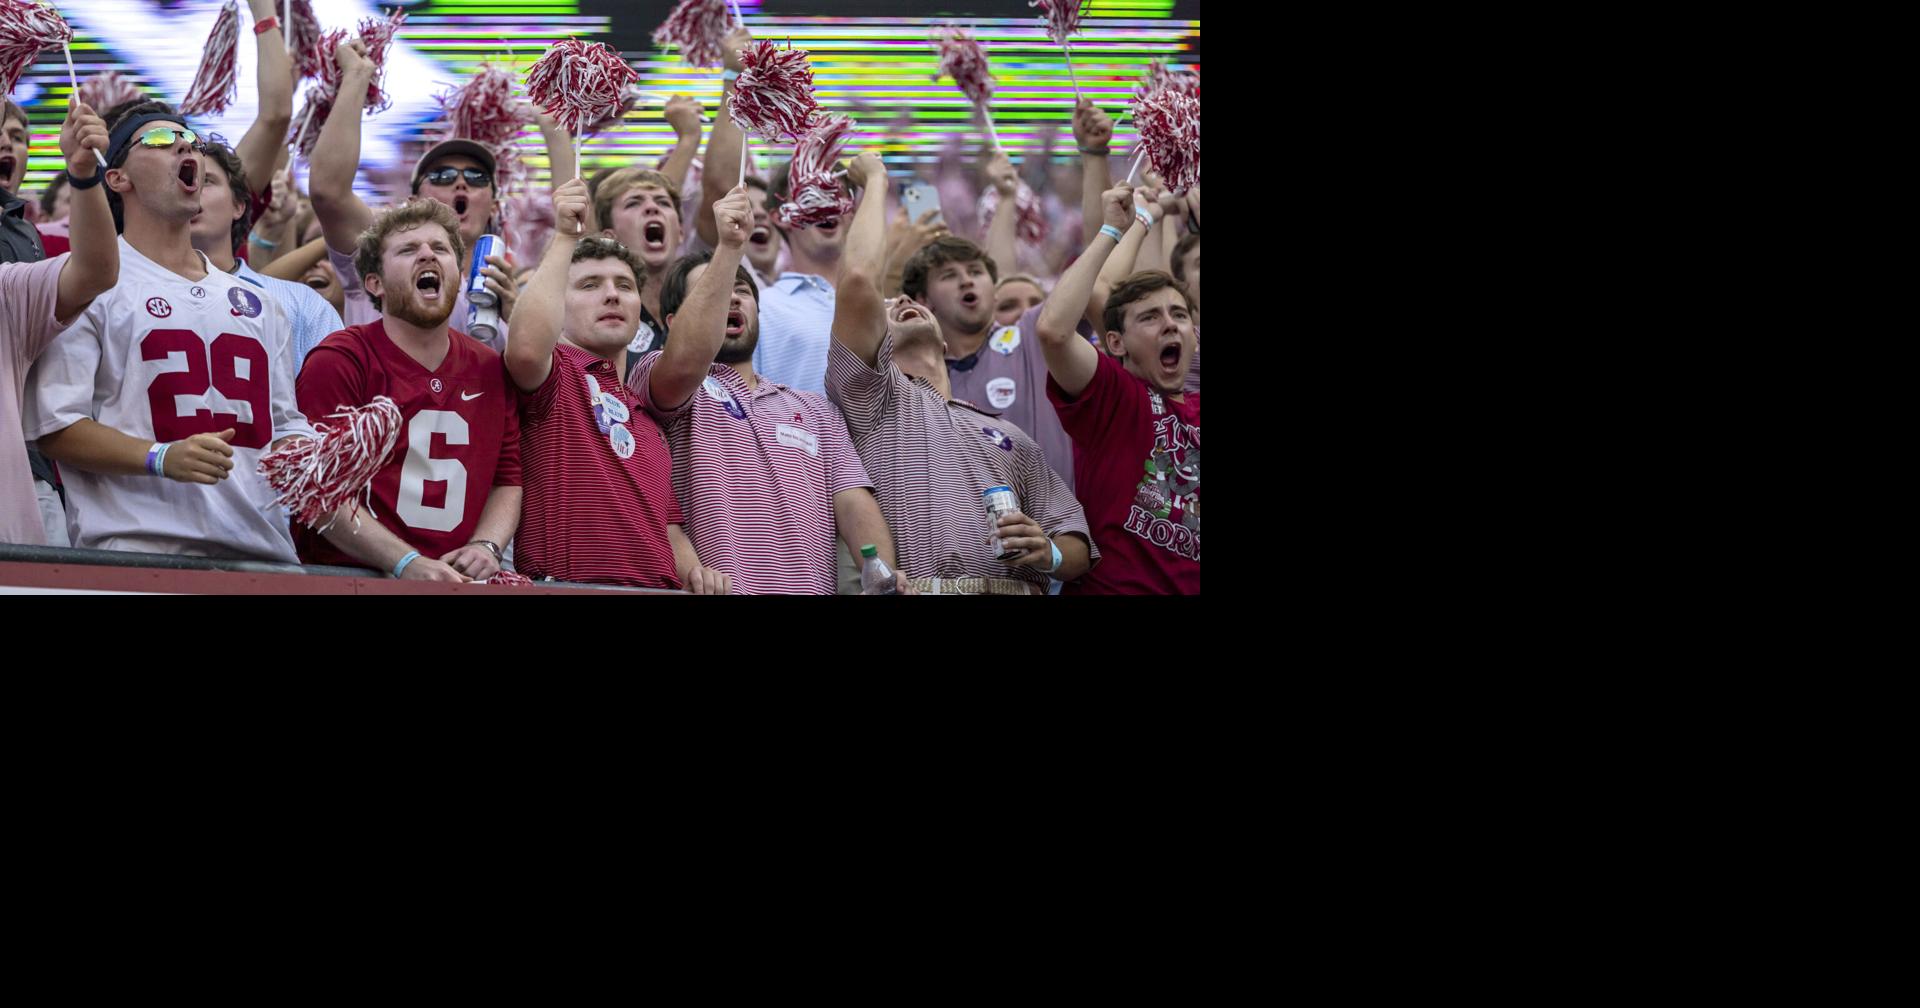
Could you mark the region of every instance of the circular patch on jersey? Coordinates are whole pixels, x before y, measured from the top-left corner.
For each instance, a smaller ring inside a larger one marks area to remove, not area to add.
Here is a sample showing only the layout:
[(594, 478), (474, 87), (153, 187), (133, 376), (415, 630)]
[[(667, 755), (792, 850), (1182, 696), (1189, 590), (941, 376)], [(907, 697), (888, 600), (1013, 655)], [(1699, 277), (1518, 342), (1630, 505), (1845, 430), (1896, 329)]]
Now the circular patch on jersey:
[(989, 344), (995, 351), (1003, 355), (1012, 355), (1021, 344), (1021, 336), (1018, 327), (1013, 325), (999, 327), (990, 337)]
[(1017, 387), (1015, 379), (1003, 377), (990, 380), (985, 387), (989, 401), (994, 408), (1004, 409), (1010, 406), (1015, 402), (1017, 394)]
[(632, 353), (639, 353), (647, 351), (651, 346), (655, 336), (655, 331), (643, 320), (639, 325), (635, 338), (631, 341), (627, 349)]
[(627, 407), (611, 393), (603, 392), (600, 395), (600, 404), (605, 414), (614, 423), (624, 423), (630, 419), (630, 413)]
[(262, 301), (250, 291), (240, 287), (233, 287), (228, 289), (229, 300), (233, 307), (233, 312), (235, 316), (258, 317), (262, 311)]
[(430, 382), (430, 388), (432, 392), (437, 394), (442, 392), (443, 388), (443, 382), (438, 378), (433, 378)]
[(196, 299), (203, 299), (207, 296), (204, 288), (196, 285), (190, 288), (189, 294)]
[(149, 299), (146, 303), (146, 310), (152, 315), (159, 318), (169, 317), (172, 313), (171, 305), (163, 298), (155, 297)]
[(982, 427), (983, 437), (988, 441), (1007, 451), (1011, 451), (1014, 446), (1010, 436), (997, 428), (989, 427)]
[(635, 449), (635, 442), (627, 427), (620, 423), (615, 423), (612, 427), (609, 439), (611, 445), (616, 455), (623, 460), (631, 457)]
[(745, 419), (746, 413), (727, 389), (713, 377), (709, 376), (703, 383), (703, 389), (708, 397), (721, 404), (728, 414), (737, 419)]

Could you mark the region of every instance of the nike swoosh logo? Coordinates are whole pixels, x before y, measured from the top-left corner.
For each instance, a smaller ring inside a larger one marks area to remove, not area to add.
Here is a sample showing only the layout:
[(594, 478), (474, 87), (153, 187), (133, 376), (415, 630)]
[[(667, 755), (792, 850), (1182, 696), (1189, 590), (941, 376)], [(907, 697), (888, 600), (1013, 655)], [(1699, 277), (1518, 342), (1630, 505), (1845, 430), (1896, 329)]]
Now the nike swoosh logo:
[(462, 393), (461, 397), (463, 401), (470, 401), (484, 394), (485, 393), (476, 393), (470, 394)]

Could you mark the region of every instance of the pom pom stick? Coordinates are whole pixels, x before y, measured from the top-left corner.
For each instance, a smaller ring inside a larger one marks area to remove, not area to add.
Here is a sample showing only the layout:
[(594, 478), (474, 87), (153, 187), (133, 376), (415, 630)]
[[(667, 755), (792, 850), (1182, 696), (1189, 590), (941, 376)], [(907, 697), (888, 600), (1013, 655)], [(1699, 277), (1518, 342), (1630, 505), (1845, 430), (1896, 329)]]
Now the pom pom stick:
[(218, 14), (205, 46), (203, 57), (192, 83), (178, 108), (183, 115), (195, 116), (222, 113), (237, 95), (239, 16), (236, 3), (229, 0)]
[(983, 124), (994, 149), (999, 150), (1000, 146), (993, 128), (988, 107), (993, 85), (993, 79), (987, 57), (982, 46), (959, 26), (948, 25), (934, 30), (933, 38), (940, 55), (938, 72), (952, 77), (965, 96), (980, 111)]
[[(21, 75), (41, 51), (57, 44), (61, 47), (75, 93), (79, 93), (79, 85), (70, 52), (71, 28), (53, 7), (21, 0), (0, 0), (0, 96), (10, 93)], [(106, 167), (105, 156), (96, 148), (95, 159), (103, 171)]]
[(124, 102), (144, 97), (144, 93), (129, 79), (114, 71), (105, 71), (93, 75), (79, 85), (77, 91), (80, 100), (101, 114)]
[[(1200, 104), (1197, 98), (1178, 89), (1166, 88), (1147, 101), (1136, 103), (1134, 115), (1139, 127), (1141, 152), (1148, 153), (1170, 192), (1180, 195), (1200, 180)], [(1135, 166), (1140, 162), (1136, 154)]]
[[(672, 45), (680, 48), (688, 65), (710, 67), (723, 65), (724, 55), (721, 42), (731, 27), (725, 0), (682, 0), (650, 37), (658, 45)], [(738, 21), (737, 4), (733, 18)]]
[[(807, 53), (791, 47), (780, 49), (769, 41), (758, 40), (740, 54), (744, 70), (738, 75), (733, 93), (726, 100), (729, 114), (742, 131), (770, 142), (792, 139), (798, 141), (818, 124), (822, 113), (814, 97), (813, 75)], [(742, 141), (740, 177), (744, 179), (747, 145)]]
[(342, 408), (322, 421), (313, 424), (319, 438), (299, 438), (260, 457), (258, 469), (296, 520), (322, 533), (332, 526), (337, 511), (365, 490), (371, 499), (371, 482), (387, 462), (398, 440), (403, 416), (392, 399), (378, 395), (366, 406)]
[(1028, 6), (1040, 8), (1044, 14), (1049, 38), (1062, 47), (1064, 57), (1077, 100), (1080, 96), (1071, 61), (1068, 36), (1079, 30), (1081, 0), (1029, 0)]
[(583, 145), (582, 135), (586, 126), (614, 114), (621, 107), (627, 86), (638, 81), (638, 74), (615, 52), (602, 43), (569, 38), (553, 44), (528, 71), (525, 79), (528, 96), (575, 138), (576, 165), (580, 164)]
[(844, 115), (836, 115), (827, 119), (799, 140), (792, 154), (789, 184), (791, 199), (778, 207), (778, 215), (783, 227), (804, 228), (842, 219), (854, 211), (854, 203), (842, 179), (846, 172), (834, 170), (841, 148), (854, 122)]

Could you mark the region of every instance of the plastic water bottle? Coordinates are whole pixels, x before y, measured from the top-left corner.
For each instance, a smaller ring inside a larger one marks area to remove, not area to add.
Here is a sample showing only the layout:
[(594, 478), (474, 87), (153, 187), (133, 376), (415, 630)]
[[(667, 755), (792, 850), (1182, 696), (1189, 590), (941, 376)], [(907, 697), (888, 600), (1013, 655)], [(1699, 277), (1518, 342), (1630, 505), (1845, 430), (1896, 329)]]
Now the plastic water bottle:
[(900, 594), (897, 574), (882, 560), (877, 556), (877, 549), (874, 545), (868, 544), (860, 547), (863, 563), (861, 573), (862, 595), (895, 595)]

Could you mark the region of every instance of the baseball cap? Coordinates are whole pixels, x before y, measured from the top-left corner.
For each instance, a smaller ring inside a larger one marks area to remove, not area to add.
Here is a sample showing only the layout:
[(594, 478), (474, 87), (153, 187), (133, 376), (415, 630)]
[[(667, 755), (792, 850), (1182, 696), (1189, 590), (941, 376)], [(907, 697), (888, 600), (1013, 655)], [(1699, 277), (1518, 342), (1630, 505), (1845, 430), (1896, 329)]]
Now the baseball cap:
[(440, 142), (428, 150), (414, 165), (411, 182), (412, 190), (417, 192), (423, 175), (435, 160), (452, 154), (462, 154), (470, 156), (481, 163), (491, 179), (497, 175), (496, 158), (484, 145), (470, 139), (451, 139)]

